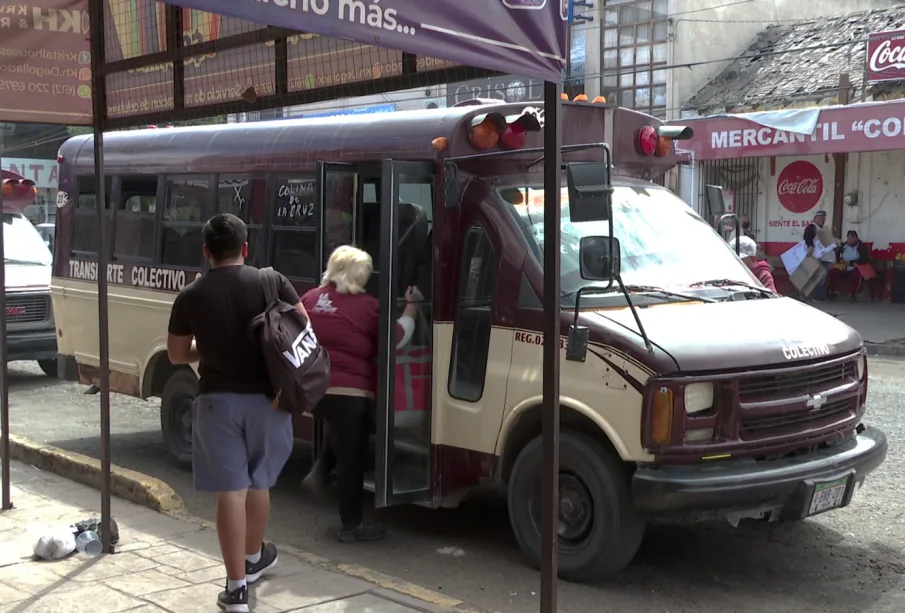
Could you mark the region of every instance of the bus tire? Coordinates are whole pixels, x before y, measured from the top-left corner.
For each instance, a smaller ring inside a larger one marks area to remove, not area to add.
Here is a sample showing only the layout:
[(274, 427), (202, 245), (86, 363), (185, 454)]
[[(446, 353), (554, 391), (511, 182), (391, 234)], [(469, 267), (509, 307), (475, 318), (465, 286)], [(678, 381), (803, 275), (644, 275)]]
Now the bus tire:
[(167, 451), (180, 467), (187, 470), (191, 470), (192, 454), (192, 407), (198, 388), (198, 381), (193, 371), (182, 368), (174, 371), (170, 376), (163, 389), (160, 415), (161, 423), (161, 430)]
[(39, 366), (43, 373), (47, 376), (53, 378), (58, 378), (58, 370), (57, 359), (49, 359), (37, 360)]
[[(606, 449), (592, 438), (573, 432), (563, 432), (560, 445), (560, 494), (559, 577), (567, 581), (588, 582), (618, 573), (630, 563), (639, 549), (645, 529), (644, 521), (632, 503), (626, 473), (618, 460)], [(543, 455), (541, 437), (537, 437), (523, 448), (514, 465), (508, 484), (508, 503), (511, 525), (516, 538), (531, 565), (540, 569), (541, 557), (541, 519)]]

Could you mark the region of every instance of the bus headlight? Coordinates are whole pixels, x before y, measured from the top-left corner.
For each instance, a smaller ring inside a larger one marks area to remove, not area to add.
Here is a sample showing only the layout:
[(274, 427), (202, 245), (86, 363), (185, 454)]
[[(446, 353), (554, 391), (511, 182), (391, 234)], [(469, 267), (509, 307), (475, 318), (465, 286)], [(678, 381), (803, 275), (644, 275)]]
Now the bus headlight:
[(684, 396), (686, 414), (695, 414), (709, 409), (713, 406), (714, 400), (714, 387), (712, 383), (694, 383), (686, 386)]
[(861, 355), (856, 362), (856, 375), (858, 380), (861, 381), (866, 371), (866, 356)]

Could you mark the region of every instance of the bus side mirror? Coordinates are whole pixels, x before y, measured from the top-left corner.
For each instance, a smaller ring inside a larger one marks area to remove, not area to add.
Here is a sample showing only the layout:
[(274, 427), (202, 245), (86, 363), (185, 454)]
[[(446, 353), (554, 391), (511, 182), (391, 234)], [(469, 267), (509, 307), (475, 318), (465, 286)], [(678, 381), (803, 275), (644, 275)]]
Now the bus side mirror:
[(613, 188), (609, 183), (609, 168), (605, 162), (577, 162), (567, 164), (566, 169), (569, 204), (570, 222), (575, 223), (591, 221), (606, 221), (610, 219), (611, 212)]
[(582, 279), (593, 281), (611, 281), (620, 276), (621, 262), (621, 253), (618, 239), (606, 236), (586, 236), (581, 239), (579, 247), (580, 273)]
[(724, 215), (726, 211), (725, 197), (722, 186), (712, 185), (705, 185), (705, 196), (708, 209), (708, 215), (711, 219), (712, 224), (712, 217), (720, 217)]

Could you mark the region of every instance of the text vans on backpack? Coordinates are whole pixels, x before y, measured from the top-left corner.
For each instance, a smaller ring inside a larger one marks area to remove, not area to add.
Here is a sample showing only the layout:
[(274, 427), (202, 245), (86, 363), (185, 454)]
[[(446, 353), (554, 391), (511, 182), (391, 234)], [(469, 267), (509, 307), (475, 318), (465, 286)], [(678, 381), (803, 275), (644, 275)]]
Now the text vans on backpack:
[(310, 413), (326, 393), (330, 380), (330, 361), (327, 352), (318, 342), (310, 321), (295, 307), (278, 298), (278, 275), (272, 267), (260, 270), (267, 305), (265, 311), (251, 321), (248, 333), (259, 342), (273, 386), (275, 397), (273, 405), (293, 414)]

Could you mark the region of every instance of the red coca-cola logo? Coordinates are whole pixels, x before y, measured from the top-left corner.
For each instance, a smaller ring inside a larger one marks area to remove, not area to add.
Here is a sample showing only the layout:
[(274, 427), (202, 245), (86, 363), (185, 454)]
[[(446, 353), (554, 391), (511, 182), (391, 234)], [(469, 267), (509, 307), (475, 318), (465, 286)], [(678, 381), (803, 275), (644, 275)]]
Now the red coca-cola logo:
[(869, 67), (872, 72), (878, 73), (893, 69), (905, 69), (905, 41), (899, 39), (894, 41), (887, 39), (876, 46), (871, 55), (869, 61)]
[(783, 207), (793, 213), (805, 213), (817, 205), (823, 193), (823, 178), (818, 168), (810, 162), (799, 160), (787, 165), (780, 174), (777, 183), (777, 192), (779, 200)]

